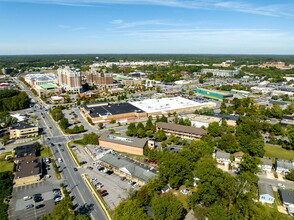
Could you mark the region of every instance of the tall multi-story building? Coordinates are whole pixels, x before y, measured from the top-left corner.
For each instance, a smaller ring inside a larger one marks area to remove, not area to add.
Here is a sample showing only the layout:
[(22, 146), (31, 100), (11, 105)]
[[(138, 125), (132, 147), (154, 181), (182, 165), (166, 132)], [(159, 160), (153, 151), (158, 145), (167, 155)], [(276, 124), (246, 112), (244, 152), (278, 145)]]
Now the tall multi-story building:
[(58, 84), (66, 91), (70, 91), (80, 93), (82, 89), (81, 74), (80, 70), (71, 68), (68, 66), (64, 66), (66, 67), (62, 67), (57, 70), (58, 76)]
[(89, 85), (95, 85), (107, 87), (107, 85), (112, 85), (113, 83), (113, 77), (111, 73), (107, 73), (101, 72), (96, 68), (95, 67), (91, 67), (86, 73), (86, 80)]

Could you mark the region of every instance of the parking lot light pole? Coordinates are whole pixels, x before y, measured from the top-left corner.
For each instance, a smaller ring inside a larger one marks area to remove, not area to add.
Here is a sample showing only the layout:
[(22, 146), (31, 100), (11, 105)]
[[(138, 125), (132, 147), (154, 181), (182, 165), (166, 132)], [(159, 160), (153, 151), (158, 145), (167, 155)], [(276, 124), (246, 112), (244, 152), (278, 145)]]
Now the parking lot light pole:
[(35, 219), (37, 219), (36, 208), (36, 203), (34, 199), (34, 209)]

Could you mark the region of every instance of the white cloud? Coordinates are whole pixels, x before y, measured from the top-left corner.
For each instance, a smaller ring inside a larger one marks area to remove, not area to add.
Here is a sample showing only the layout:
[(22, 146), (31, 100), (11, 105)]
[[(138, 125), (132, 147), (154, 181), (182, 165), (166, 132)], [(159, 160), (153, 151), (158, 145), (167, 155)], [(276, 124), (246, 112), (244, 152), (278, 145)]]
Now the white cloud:
[(58, 25), (58, 27), (62, 29), (66, 29), (72, 31), (77, 31), (89, 29), (86, 27), (82, 27), (84, 26), (80, 27), (72, 27), (68, 25)]
[(147, 20), (137, 21), (129, 22), (125, 22), (122, 20), (114, 20), (110, 23), (117, 25), (117, 28), (123, 29), (127, 28), (131, 28), (134, 27), (150, 25), (155, 26), (179, 26), (179, 25), (183, 26), (183, 24), (177, 24), (173, 22), (169, 22), (162, 20)]
[[(278, 3), (280, 4), (268, 4), (255, 1), (255, 3), (249, 3), (249, 1), (243, 0), (229, 1), (231, 0), (9, 0), (10, 3), (11, 1), (18, 2), (42, 3), (49, 4), (56, 4), (70, 6), (96, 7), (99, 4), (118, 4), (141, 5), (154, 5), (172, 7), (194, 9), (220, 10), (235, 11), (245, 13), (255, 14), (269, 16), (294, 16), (294, 4)], [(7, 0), (0, 0), (1, 1), (9, 1)]]

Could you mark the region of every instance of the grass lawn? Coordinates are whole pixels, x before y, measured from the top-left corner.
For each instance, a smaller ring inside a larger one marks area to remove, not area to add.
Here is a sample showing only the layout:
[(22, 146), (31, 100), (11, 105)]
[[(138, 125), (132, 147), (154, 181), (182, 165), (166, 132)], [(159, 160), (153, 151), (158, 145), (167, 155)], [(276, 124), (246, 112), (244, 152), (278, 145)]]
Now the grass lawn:
[(283, 148), (279, 147), (271, 146), (273, 145), (267, 145), (266, 143), (265, 148), (265, 156), (271, 157), (272, 158), (276, 158), (289, 160), (293, 160), (294, 158), (294, 151), (292, 150), (287, 150)]
[(12, 155), (12, 152), (5, 152), (7, 153), (2, 153), (0, 156), (0, 172), (13, 171), (14, 167), (14, 163), (13, 160), (5, 161), (5, 157), (8, 155)]
[(41, 149), (41, 153), (40, 151), (41, 157), (46, 158), (46, 157), (50, 158), (54, 157), (53, 156), (52, 152), (49, 146), (42, 146)]

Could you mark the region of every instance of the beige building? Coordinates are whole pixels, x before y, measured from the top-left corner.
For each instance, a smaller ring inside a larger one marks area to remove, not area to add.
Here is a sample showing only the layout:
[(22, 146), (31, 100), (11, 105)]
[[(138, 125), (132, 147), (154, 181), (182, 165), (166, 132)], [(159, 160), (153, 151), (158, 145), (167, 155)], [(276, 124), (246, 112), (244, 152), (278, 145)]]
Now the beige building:
[(113, 77), (111, 73), (107, 73), (101, 72), (100, 71), (98, 68), (92, 67), (86, 73), (86, 80), (89, 85), (96, 85), (101, 86), (112, 85), (113, 83)]
[(30, 137), (39, 135), (38, 134), (38, 130), (39, 132), (38, 126), (24, 123), (25, 122), (17, 122), (9, 127), (10, 139), (17, 138)]
[(75, 69), (68, 67), (70, 66), (67, 66), (60, 68), (57, 70), (58, 76), (58, 84), (66, 91), (68, 91), (80, 93), (82, 89), (81, 74), (79, 69)]
[(119, 152), (123, 152), (138, 155), (143, 155), (143, 150), (146, 145), (147, 147), (147, 139), (143, 138), (129, 137), (124, 137), (113, 134), (107, 131), (102, 134), (99, 138), (99, 144), (100, 146), (110, 148), (114, 150)]
[(157, 131), (160, 130), (164, 131), (167, 135), (171, 135), (172, 134), (176, 136), (177, 137), (184, 139), (189, 139), (191, 140), (196, 139), (200, 139), (202, 136), (207, 134), (207, 131), (201, 128), (199, 128), (188, 126), (176, 124), (167, 123), (163, 122), (157, 122), (156, 125)]
[(40, 181), (42, 173), (42, 166), (41, 159), (40, 157), (36, 157), (30, 159), (20, 160), (16, 165), (15, 179), (14, 180), (15, 186), (19, 186), (24, 185), (35, 183), (35, 182)]
[(46, 96), (56, 94), (60, 94), (62, 92), (61, 88), (57, 87), (55, 84), (47, 83), (49, 84), (44, 84), (35, 86), (35, 88), (34, 88), (40, 97), (41, 96)]

